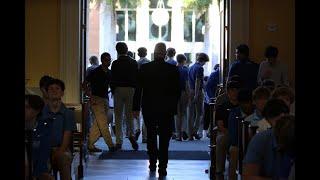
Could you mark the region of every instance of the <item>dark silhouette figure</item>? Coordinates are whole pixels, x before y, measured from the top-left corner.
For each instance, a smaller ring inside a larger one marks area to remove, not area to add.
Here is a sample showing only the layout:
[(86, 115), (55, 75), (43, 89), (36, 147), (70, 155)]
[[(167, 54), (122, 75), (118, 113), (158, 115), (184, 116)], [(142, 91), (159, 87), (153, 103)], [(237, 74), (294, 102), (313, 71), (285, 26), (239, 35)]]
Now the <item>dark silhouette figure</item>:
[[(157, 160), (159, 160), (158, 171), (160, 177), (163, 177), (167, 175), (168, 151), (169, 143), (172, 133), (174, 116), (177, 112), (177, 104), (180, 96), (179, 77), (178, 67), (165, 62), (166, 46), (164, 43), (158, 43), (155, 47), (154, 54), (155, 60), (149, 63), (143, 64), (139, 70), (138, 77), (138, 85), (135, 92), (133, 108), (134, 116), (138, 117), (140, 109), (142, 109), (142, 114), (147, 130), (147, 147), (149, 158), (149, 168), (151, 172), (155, 172)], [(159, 149), (157, 146), (157, 133), (159, 136)]]

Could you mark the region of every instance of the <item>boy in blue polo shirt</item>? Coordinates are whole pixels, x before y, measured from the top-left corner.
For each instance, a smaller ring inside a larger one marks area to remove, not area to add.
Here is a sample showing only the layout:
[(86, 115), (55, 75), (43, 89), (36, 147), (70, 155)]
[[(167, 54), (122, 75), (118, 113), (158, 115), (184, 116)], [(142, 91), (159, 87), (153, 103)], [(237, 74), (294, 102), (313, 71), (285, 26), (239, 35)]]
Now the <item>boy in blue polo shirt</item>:
[(191, 66), (188, 73), (188, 77), (190, 88), (190, 94), (191, 100), (190, 98), (189, 113), (188, 123), (189, 135), (189, 139), (190, 141), (194, 140), (193, 138), (194, 136), (197, 140), (198, 139), (202, 138), (198, 135), (198, 131), (200, 126), (200, 121), (203, 116), (204, 93), (204, 87), (203, 82), (204, 74), (204, 70), (203, 65), (204, 67), (205, 63), (209, 61), (209, 58), (207, 54), (203, 53), (199, 53), (197, 57), (197, 61), (195, 64)]
[(177, 61), (174, 60), (174, 57), (176, 53), (175, 49), (170, 47), (170, 48), (167, 49), (166, 56), (169, 58), (165, 61), (168, 63), (173, 65), (177, 65)]
[(236, 178), (236, 173), (238, 158), (239, 145), (238, 138), (240, 132), (238, 132), (238, 127), (241, 120), (245, 119), (248, 115), (252, 113), (253, 109), (251, 96), (251, 92), (249, 90), (245, 89), (240, 89), (238, 96), (239, 107), (233, 108), (230, 113), (229, 115), (228, 122), (228, 131), (231, 145), (229, 149), (230, 156), (229, 169), (229, 179), (231, 180), (235, 180)]
[(28, 168), (26, 172), (27, 179), (30, 179), (30, 177), (42, 179), (50, 179), (50, 174), (49, 176), (47, 163), (49, 161), (50, 153), (51, 145), (50, 147), (51, 127), (51, 123), (49, 119), (45, 119), (41, 118), (41, 111), (44, 105), (44, 102), (39, 95), (25, 95), (25, 126), (26, 152), (27, 153), (26, 157), (28, 161)]
[(270, 90), (265, 87), (257, 87), (253, 92), (253, 96), (252, 101), (253, 99), (253, 104), (255, 105), (255, 109), (253, 114), (250, 115), (244, 120), (250, 122), (250, 125), (253, 126), (257, 126), (257, 122), (263, 119), (262, 112), (265, 106), (265, 105), (270, 97)]
[(178, 65), (177, 65), (179, 72), (180, 80), (180, 84), (181, 94), (180, 98), (178, 102), (177, 113), (177, 117), (175, 123), (177, 136), (176, 140), (178, 141), (182, 141), (182, 132), (184, 132), (186, 130), (182, 127), (185, 127), (186, 121), (186, 115), (188, 103), (189, 96), (189, 92), (188, 75), (189, 68), (185, 66), (186, 60), (187, 60), (185, 56), (186, 55), (180, 54), (177, 55), (177, 59)]
[(71, 169), (72, 157), (70, 149), (72, 143), (71, 141), (72, 133), (76, 128), (74, 112), (66, 107), (62, 101), (62, 98), (64, 94), (65, 87), (64, 82), (58, 79), (54, 79), (49, 81), (47, 85), (46, 90), (48, 94), (49, 100), (48, 104), (43, 108), (42, 114), (43, 114), (42, 118), (47, 119), (52, 119), (52, 127), (51, 136), (50, 140), (52, 153), (51, 154), (51, 165), (55, 167), (59, 170), (60, 174), (60, 179), (71, 179)]
[(294, 140), (295, 119), (293, 115), (288, 115), (280, 118), (272, 128), (260, 133), (255, 135), (250, 142), (243, 162), (243, 176), (248, 178), (253, 177), (257, 178), (288, 179), (290, 171), (294, 164), (295, 159)]

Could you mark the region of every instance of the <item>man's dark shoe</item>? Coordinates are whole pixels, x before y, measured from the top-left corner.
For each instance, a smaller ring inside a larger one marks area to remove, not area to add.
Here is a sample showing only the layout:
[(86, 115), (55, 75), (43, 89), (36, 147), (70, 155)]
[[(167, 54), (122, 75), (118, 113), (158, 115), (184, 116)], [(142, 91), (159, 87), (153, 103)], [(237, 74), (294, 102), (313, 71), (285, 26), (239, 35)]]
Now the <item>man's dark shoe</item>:
[(122, 148), (122, 144), (116, 144), (115, 147), (116, 150), (121, 150)]
[(129, 138), (130, 144), (131, 142), (132, 148), (136, 151), (137, 151), (139, 147), (134, 137), (135, 136), (130, 136)]
[(216, 174), (215, 175), (217, 180), (224, 180), (224, 176), (223, 172), (216, 172)]
[(178, 137), (174, 134), (172, 136), (173, 141), (174, 140)]
[(114, 146), (110, 147), (109, 148), (109, 152), (113, 152), (117, 151), (117, 148)]
[(135, 137), (136, 141), (137, 141), (141, 133), (140, 129), (138, 129), (135, 134)]
[(184, 131), (183, 130), (182, 135), (183, 140), (187, 140), (188, 138), (188, 136), (186, 132)]
[(196, 132), (193, 136), (196, 137), (194, 138), (198, 140), (201, 139), (201, 135), (200, 137)]
[(163, 177), (167, 176), (167, 172), (166, 169), (159, 169), (158, 171), (159, 177)]
[(149, 169), (151, 173), (152, 172), (156, 171), (156, 165), (149, 165)]
[(88, 148), (89, 152), (102, 152), (102, 150), (98, 148), (94, 147), (92, 148)]
[(189, 139), (189, 141), (193, 141), (194, 140), (193, 136), (190, 136)]

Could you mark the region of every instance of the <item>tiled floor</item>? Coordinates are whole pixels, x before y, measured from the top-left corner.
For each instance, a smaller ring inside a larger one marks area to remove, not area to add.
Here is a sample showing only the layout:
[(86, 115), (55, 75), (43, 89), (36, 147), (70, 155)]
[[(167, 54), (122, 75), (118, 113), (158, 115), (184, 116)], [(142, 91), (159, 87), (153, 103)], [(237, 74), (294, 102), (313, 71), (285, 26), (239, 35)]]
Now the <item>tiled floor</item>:
[[(123, 160), (115, 159), (103, 160), (99, 160), (100, 153), (90, 154), (88, 163), (85, 165), (84, 178), (86, 180), (150, 180), (154, 180), (158, 179), (158, 173), (153, 174), (149, 174), (148, 164), (148, 160), (137, 160), (133, 159)], [(169, 160), (167, 171), (168, 173), (166, 180), (204, 180), (209, 179), (207, 174), (205, 172), (209, 165), (209, 160)], [(208, 149), (207, 144), (209, 143), (209, 139), (202, 139), (204, 140), (190, 142), (186, 141), (182, 142), (171, 140), (169, 150), (197, 150), (204, 151)], [(96, 146), (104, 150), (108, 149), (101, 137), (96, 144)], [(124, 139), (123, 149), (130, 150), (132, 149), (130, 144), (126, 138)], [(146, 150), (146, 144), (141, 144), (141, 138), (138, 142), (140, 147), (139, 150)]]
[[(98, 156), (90, 156), (90, 160), (85, 171), (85, 180), (148, 180), (153, 180), (158, 179), (158, 173), (153, 174), (149, 174), (148, 165), (148, 160), (98, 160)], [(209, 179), (207, 174), (205, 172), (206, 167), (207, 169), (210, 161), (191, 160), (169, 160), (167, 172), (168, 174), (166, 180), (204, 180)]]
[[(209, 150), (208, 146), (210, 143), (210, 139), (208, 138), (203, 138), (205, 139), (196, 140), (189, 142), (191, 141), (182, 141), (170, 140), (169, 151), (207, 151)], [(107, 146), (104, 141), (103, 138), (99, 138), (99, 140), (94, 144), (98, 147), (104, 150), (108, 150)], [(128, 139), (129, 138), (123, 138), (123, 144), (122, 149), (127, 150), (132, 150), (131, 144)], [(137, 141), (139, 146), (139, 150), (148, 150), (146, 149), (146, 145), (145, 143), (141, 143), (141, 134), (140, 137), (138, 141)], [(114, 143), (115, 141), (115, 137), (112, 137), (113, 141)]]

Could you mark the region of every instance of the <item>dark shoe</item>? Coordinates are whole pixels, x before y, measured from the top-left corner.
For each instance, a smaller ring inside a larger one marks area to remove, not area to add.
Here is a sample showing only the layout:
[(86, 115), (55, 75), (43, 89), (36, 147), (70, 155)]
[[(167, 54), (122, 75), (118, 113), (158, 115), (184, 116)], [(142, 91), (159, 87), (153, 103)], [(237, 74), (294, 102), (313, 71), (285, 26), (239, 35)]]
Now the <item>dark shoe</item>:
[(147, 139), (143, 139), (142, 142), (143, 143), (147, 143)]
[(130, 138), (129, 136), (129, 140), (131, 144), (133, 149), (136, 151), (137, 151), (139, 147), (134, 137), (135, 136), (131, 136)]
[(223, 172), (217, 172), (215, 175), (217, 180), (224, 180), (224, 176)]
[(207, 138), (211, 138), (211, 133), (209, 131), (207, 134)]
[(167, 176), (167, 172), (166, 169), (160, 169), (158, 170), (159, 176), (159, 177), (163, 177)]
[(201, 139), (201, 135), (200, 137), (196, 132), (193, 136), (196, 137), (194, 138), (198, 140)]
[(122, 144), (116, 144), (115, 147), (116, 150), (121, 150), (122, 148)]
[(174, 140), (178, 137), (174, 134), (172, 136), (173, 141)]
[(189, 139), (189, 141), (193, 141), (194, 139), (192, 135), (191, 137), (189, 137), (188, 141)]
[(152, 172), (156, 171), (156, 165), (149, 165), (149, 169), (151, 173)]
[(117, 149), (114, 145), (113, 147), (109, 147), (109, 152), (113, 152), (117, 151)]
[(135, 134), (135, 137), (136, 141), (137, 141), (141, 133), (142, 132), (138, 129)]
[(89, 152), (102, 152), (102, 150), (98, 148), (94, 147), (92, 148), (88, 148)]
[(179, 137), (174, 140), (178, 141), (182, 141), (182, 139), (183, 138)]
[(187, 140), (188, 138), (188, 136), (186, 132), (184, 131), (183, 130), (182, 135), (183, 140)]

